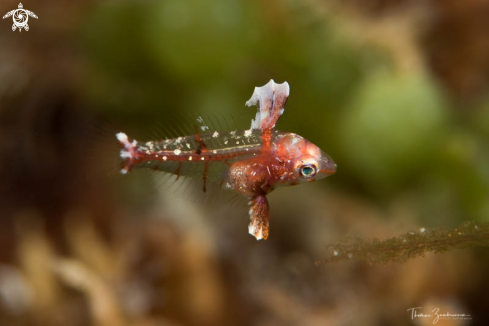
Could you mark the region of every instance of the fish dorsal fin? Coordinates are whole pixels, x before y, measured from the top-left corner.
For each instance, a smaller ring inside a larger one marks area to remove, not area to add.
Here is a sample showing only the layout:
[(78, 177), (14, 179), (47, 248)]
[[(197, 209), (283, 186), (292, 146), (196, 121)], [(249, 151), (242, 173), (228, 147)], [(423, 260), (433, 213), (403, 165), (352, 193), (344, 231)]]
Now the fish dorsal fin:
[(231, 131), (240, 129), (244, 129), (241, 122), (238, 126), (235, 118), (232, 114), (220, 115), (204, 115), (197, 113), (178, 113), (167, 118), (163, 121), (160, 121), (153, 123), (147, 128), (150, 132), (138, 138), (150, 140), (156, 140), (176, 138), (184, 136), (194, 135), (197, 132), (202, 133), (218, 131), (219, 132)]
[(273, 79), (268, 83), (261, 87), (255, 87), (252, 97), (246, 103), (247, 106), (259, 105), (259, 109), (254, 120), (252, 120), (251, 129), (256, 129), (265, 130), (274, 128), (275, 124), (283, 113), (286, 102), (289, 96), (290, 90), (289, 84), (286, 82), (279, 84), (275, 83)]

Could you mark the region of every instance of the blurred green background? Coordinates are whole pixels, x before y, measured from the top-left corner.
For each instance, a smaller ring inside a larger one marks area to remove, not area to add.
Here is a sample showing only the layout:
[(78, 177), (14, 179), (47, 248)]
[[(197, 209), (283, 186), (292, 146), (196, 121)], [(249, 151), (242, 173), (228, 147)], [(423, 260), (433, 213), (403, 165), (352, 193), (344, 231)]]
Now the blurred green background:
[[(484, 0), (448, 1), (370, 0), (366, 1), (286, 0), (260, 1), (214, 0), (112, 1), (50, 1), (22, 3), (40, 19), (29, 18), (30, 31), (11, 32), (11, 18), (0, 21), (0, 325), (421, 325), (433, 323), (431, 319), (412, 319), (407, 309), (415, 306), (473, 315), (471, 321), (441, 320), (437, 324), (487, 325), (487, 250), (466, 250), (422, 257), (403, 264), (379, 266), (354, 261), (317, 267), (313, 261), (327, 256), (324, 246), (350, 235), (366, 238), (385, 238), (421, 228), (453, 227), (464, 221), (489, 222), (489, 4)], [(268, 241), (257, 242), (247, 234), (247, 208), (194, 204), (191, 198), (168, 194), (140, 173), (118, 179), (104, 168), (118, 155), (104, 146), (114, 143), (112, 129), (151, 137), (149, 131), (183, 113), (235, 118), (244, 130), (256, 112), (244, 106), (255, 88), (271, 80), (289, 82), (292, 92), (277, 129), (300, 134), (327, 152), (338, 165), (338, 174), (315, 184), (279, 190), (271, 194), (271, 234)], [(18, 2), (2, 1), (0, 8), (5, 13), (17, 7)]]

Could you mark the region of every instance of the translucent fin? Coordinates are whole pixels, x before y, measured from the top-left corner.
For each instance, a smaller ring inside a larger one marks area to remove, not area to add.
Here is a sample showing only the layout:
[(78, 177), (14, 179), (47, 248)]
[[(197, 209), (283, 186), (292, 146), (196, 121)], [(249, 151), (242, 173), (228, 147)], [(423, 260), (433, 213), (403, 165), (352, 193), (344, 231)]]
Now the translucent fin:
[(283, 113), (290, 91), (289, 83), (276, 84), (273, 79), (268, 83), (261, 87), (255, 87), (252, 97), (246, 103), (247, 106), (259, 105), (259, 109), (254, 120), (252, 120), (251, 129), (257, 129), (264, 130), (273, 128), (280, 117)]
[(246, 201), (247, 198), (233, 191), (224, 189), (218, 184), (213, 182), (207, 183), (206, 192), (202, 192), (202, 181), (191, 177), (181, 177), (177, 179), (175, 175), (167, 173), (156, 172), (152, 173), (153, 185), (157, 190), (195, 203), (206, 205), (216, 205), (216, 204), (228, 206), (241, 205)]
[(251, 221), (249, 225), (249, 233), (255, 237), (258, 240), (264, 239), (265, 241), (268, 237), (269, 233), (269, 216), (270, 214), (268, 201), (265, 195), (260, 195), (252, 198), (249, 203), (250, 206), (249, 213)]
[(148, 127), (150, 133), (144, 138), (150, 140), (156, 140), (177, 138), (196, 134), (197, 132), (201, 134), (218, 131), (219, 132), (230, 131), (244, 129), (244, 126), (239, 126), (235, 118), (231, 115), (226, 116), (206, 115), (195, 113), (181, 113), (168, 118), (163, 121), (156, 122), (154, 125)]

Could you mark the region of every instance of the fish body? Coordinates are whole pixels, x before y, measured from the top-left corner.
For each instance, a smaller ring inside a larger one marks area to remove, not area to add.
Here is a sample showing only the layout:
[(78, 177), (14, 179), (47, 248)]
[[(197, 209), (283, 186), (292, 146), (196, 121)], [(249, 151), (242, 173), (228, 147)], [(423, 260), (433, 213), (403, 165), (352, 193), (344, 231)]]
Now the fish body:
[(336, 165), (331, 158), (318, 147), (297, 134), (275, 130), (274, 126), (283, 112), (289, 93), (288, 83), (276, 84), (272, 79), (267, 85), (255, 88), (253, 95), (246, 105), (259, 105), (259, 110), (249, 130), (221, 132), (205, 132), (210, 129), (205, 125), (201, 127), (203, 134), (196, 129), (195, 135), (142, 143), (131, 139), (123, 132), (116, 135), (123, 147), (120, 154), (124, 164), (121, 172), (126, 173), (135, 168), (148, 168), (181, 176), (202, 178), (204, 193), (208, 181), (219, 183), (222, 188), (233, 190), (250, 198), (250, 219), (249, 232), (259, 240), (268, 238), (270, 212), (266, 195), (277, 187), (315, 181), (335, 173)]

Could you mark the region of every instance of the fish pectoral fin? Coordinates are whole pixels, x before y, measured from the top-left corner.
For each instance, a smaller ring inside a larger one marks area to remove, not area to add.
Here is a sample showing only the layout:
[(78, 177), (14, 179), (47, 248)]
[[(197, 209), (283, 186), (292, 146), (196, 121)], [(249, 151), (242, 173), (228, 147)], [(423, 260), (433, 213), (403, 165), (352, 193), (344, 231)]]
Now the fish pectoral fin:
[(249, 213), (251, 221), (249, 225), (249, 233), (255, 237), (258, 240), (264, 239), (265, 241), (268, 237), (269, 233), (269, 214), (270, 216), (269, 205), (267, 199), (265, 195), (257, 195), (259, 196), (252, 197), (249, 203), (250, 207)]

